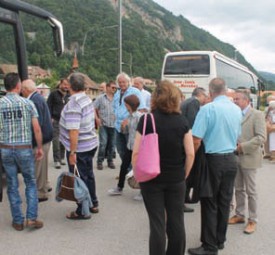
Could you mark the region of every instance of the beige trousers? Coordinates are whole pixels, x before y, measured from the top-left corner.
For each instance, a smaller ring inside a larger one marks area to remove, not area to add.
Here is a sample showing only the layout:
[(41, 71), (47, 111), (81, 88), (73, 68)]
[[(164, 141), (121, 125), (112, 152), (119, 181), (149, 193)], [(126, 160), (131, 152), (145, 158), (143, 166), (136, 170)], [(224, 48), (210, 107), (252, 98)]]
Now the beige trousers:
[(37, 186), (38, 194), (38, 198), (46, 198), (47, 196), (49, 186), (48, 183), (48, 155), (51, 143), (50, 142), (42, 145), (44, 155), (42, 159), (43, 160), (35, 161), (35, 173)]
[(257, 222), (257, 197), (258, 199), (256, 188), (256, 177), (257, 169), (250, 169), (242, 168), (239, 163), (238, 165), (238, 169), (235, 181), (235, 187), (236, 209), (236, 215), (240, 216), (245, 217), (245, 213), (246, 197), (248, 200), (248, 219), (252, 221)]

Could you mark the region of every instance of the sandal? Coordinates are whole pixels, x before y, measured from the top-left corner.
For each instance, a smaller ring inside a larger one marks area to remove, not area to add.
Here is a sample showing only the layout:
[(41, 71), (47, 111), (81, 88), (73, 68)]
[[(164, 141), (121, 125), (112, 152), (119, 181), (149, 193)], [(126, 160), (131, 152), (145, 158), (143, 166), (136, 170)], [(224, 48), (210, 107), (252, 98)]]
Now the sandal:
[(99, 211), (98, 207), (92, 207), (91, 209), (90, 207), (90, 212), (93, 213), (98, 213)]
[(66, 218), (72, 220), (87, 220), (91, 218), (91, 215), (87, 216), (75, 214), (77, 213), (73, 211), (74, 212), (69, 213), (71, 214), (66, 215)]

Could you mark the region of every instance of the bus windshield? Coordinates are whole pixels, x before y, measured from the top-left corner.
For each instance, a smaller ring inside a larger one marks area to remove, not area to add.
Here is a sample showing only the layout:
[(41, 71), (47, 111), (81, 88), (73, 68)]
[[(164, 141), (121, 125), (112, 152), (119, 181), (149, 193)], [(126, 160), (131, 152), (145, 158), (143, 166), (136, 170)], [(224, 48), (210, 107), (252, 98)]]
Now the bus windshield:
[(173, 56), (173, 55), (167, 57), (164, 69), (164, 75), (209, 75), (210, 73), (210, 66), (209, 55), (193, 55), (189, 54), (191, 55), (177, 55)]
[[(40, 8), (22, 1), (18, 0), (0, 0), (0, 5), (1, 41), (2, 49), (0, 59), (0, 64), (10, 64), (14, 65), (16, 64), (17, 69), (21, 79), (23, 80), (28, 78), (27, 53), (26, 50), (25, 35), (22, 22), (21, 23), (20, 12), (22, 12), (47, 21), (52, 28), (53, 34), (54, 50), (57, 56), (61, 55), (64, 49), (63, 28), (62, 24), (50, 13)], [(7, 68), (3, 71), (3, 65), (1, 74), (8, 72)], [(33, 39), (36, 35), (32, 35)], [(11, 69), (11, 65), (7, 66)], [(13, 66), (12, 70), (15, 71)], [(1, 82), (1, 76), (0, 79)]]

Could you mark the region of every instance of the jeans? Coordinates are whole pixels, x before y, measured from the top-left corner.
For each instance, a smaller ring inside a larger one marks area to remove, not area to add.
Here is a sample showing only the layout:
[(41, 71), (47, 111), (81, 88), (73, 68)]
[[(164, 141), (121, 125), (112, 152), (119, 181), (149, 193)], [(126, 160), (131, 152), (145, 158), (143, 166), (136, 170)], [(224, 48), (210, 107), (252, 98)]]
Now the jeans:
[(53, 148), (53, 154), (54, 162), (60, 162), (62, 158), (63, 160), (65, 156), (65, 149), (63, 145), (59, 140), (59, 122), (57, 120), (53, 120), (53, 138), (52, 142)]
[[(150, 228), (149, 251), (149, 255), (183, 255), (185, 251), (186, 240), (185, 233), (183, 203), (185, 195), (185, 181), (177, 183), (158, 183), (148, 182), (140, 183), (141, 192), (149, 218)], [(168, 240), (167, 247), (166, 246), (166, 235)]]
[(99, 143), (100, 143), (99, 147), (97, 163), (101, 163), (104, 161), (105, 155), (106, 153), (107, 155), (107, 162), (109, 163), (113, 161), (113, 157), (115, 150), (115, 129), (110, 127), (102, 126), (99, 129)]
[[(89, 191), (94, 208), (98, 206), (98, 200), (96, 194), (96, 185), (95, 178), (93, 170), (93, 158), (96, 152), (97, 148), (93, 149), (93, 150), (85, 152), (77, 152), (77, 165), (79, 173), (81, 178), (85, 183)], [(79, 215), (83, 214), (82, 213), (82, 208), (81, 204), (77, 204), (77, 208), (76, 213)], [(67, 164), (69, 165), (69, 171), (73, 173), (74, 171), (74, 167), (75, 166)], [(69, 159), (69, 152), (67, 152), (67, 159)]]
[(19, 186), (17, 174), (19, 169), (21, 170), (25, 185), (25, 193), (27, 205), (26, 218), (34, 221), (37, 217), (38, 207), (38, 202), (36, 182), (35, 178), (34, 157), (32, 149), (12, 149), (1, 149), (2, 162), (6, 172), (7, 180), (7, 192), (11, 210), (13, 221), (13, 223), (19, 224), (23, 224), (24, 218), (21, 207), (22, 201), (18, 189)]
[(124, 134), (117, 131), (117, 130), (115, 131), (116, 135), (116, 145), (118, 153), (121, 159), (122, 161), (127, 148), (128, 136), (128, 134)]

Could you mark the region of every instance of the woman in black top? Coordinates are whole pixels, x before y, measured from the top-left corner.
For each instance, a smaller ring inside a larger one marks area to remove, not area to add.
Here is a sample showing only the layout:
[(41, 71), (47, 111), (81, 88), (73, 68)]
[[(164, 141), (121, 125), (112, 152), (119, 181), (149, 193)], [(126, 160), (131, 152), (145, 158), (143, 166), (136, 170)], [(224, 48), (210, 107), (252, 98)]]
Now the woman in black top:
[[(140, 183), (141, 191), (149, 218), (150, 226), (150, 239), (149, 243), (150, 249), (150, 255), (183, 255), (185, 251), (185, 235), (183, 207), (185, 195), (185, 179), (189, 174), (194, 158), (194, 149), (193, 145), (192, 134), (187, 121), (180, 113), (181, 93), (178, 88), (168, 81), (162, 81), (152, 95), (151, 108), (156, 124), (156, 132), (158, 133), (159, 143), (160, 161), (161, 173), (155, 178), (147, 182)], [(132, 158), (133, 168), (135, 166), (142, 134), (144, 116), (142, 116), (139, 122), (136, 135)], [(150, 116), (147, 120), (146, 130), (145, 134), (153, 132), (151, 119)], [(167, 250), (166, 247), (166, 233), (168, 239)]]

